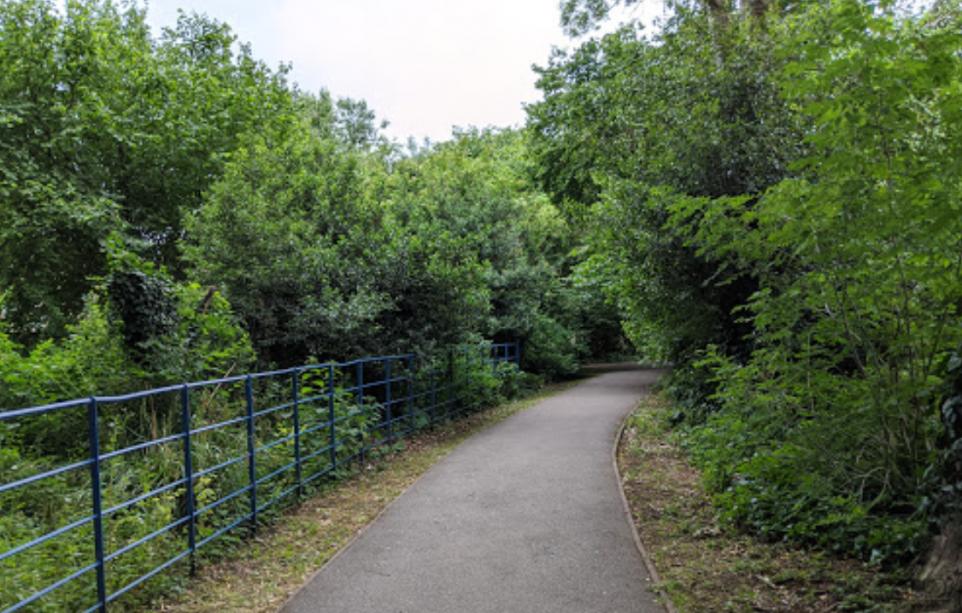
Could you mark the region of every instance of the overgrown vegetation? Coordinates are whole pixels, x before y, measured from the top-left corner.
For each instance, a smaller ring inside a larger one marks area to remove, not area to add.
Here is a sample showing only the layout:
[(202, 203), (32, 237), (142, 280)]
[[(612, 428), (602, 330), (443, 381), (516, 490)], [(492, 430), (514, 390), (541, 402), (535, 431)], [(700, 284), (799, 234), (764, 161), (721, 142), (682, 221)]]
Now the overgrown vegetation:
[(932, 604), (910, 586), (911, 571), (907, 568), (880, 569), (834, 555), (829, 551), (804, 550), (785, 542), (773, 542), (742, 532), (722, 520), (705, 489), (703, 475), (694, 467), (682, 446), (685, 434), (671, 428), (672, 402), (660, 395), (645, 397), (628, 420), (619, 447), (618, 466), (634, 523), (660, 578), (658, 589), (667, 596), (679, 612), (752, 610), (790, 613), (798, 611), (915, 611)]
[[(69, 0), (61, 14), (52, 0), (0, 0), (0, 405), (3, 409), (332, 358), (414, 351), (430, 363), (459, 342), (521, 340), (524, 368), (546, 378), (570, 375), (581, 359), (627, 352), (626, 337), (645, 358), (674, 364), (669, 389), (680, 408), (674, 420), (725, 521), (768, 538), (817, 547), (886, 568), (924, 559), (933, 535), (942, 533), (925, 578), (960, 597), (962, 580), (958, 573), (960, 505), (962, 310), (962, 16), (956, 3), (849, 0), (672, 0), (663, 22), (646, 33), (632, 21), (604, 36), (590, 35), (615, 6), (637, 0), (564, 0), (561, 18), (577, 44), (537, 70), (543, 100), (529, 106), (526, 130), (459, 129), (448, 142), (405, 150), (385, 137), (367, 103), (299, 90), (287, 82), (287, 67), (268, 68), (221, 23), (187, 13), (157, 37), (146, 28), (142, 8), (103, 0)], [(8, 474), (24, 474), (84, 450), (82, 414), (0, 430), (3, 466)], [(176, 411), (158, 404), (111, 415), (118, 442), (173, 432)], [(35, 530), (55, 515), (57, 492), (3, 503), (21, 515), (4, 530)], [(177, 473), (174, 464), (146, 460), (117, 469), (117, 481), (130, 495)], [(78, 498), (61, 506), (66, 511), (89, 503)], [(203, 408), (221, 418), (222, 404)]]
[[(962, 127), (962, 17), (955, 2), (934, 2), (917, 9), (894, 1), (726, 2), (672, 2), (669, 18), (650, 36), (633, 23), (553, 57), (539, 72), (544, 101), (529, 107), (529, 122), (544, 187), (567, 215), (591, 223), (590, 256), (584, 264), (622, 308), (627, 332), (640, 350), (674, 363), (669, 389), (681, 408), (675, 419), (724, 519), (767, 538), (812, 545), (884, 566), (899, 566), (924, 557), (931, 535), (958, 522), (958, 402), (954, 400), (962, 332), (962, 151), (957, 135)], [(565, 1), (565, 22), (573, 32), (590, 31), (619, 2)], [(939, 580), (961, 590), (958, 573)]]
[[(489, 404), (545, 379), (572, 375), (583, 357), (625, 350), (614, 309), (597, 314), (597, 292), (572, 270), (582, 257), (574, 230), (536, 183), (525, 131), (461, 129), (448, 142), (406, 150), (383, 136), (376, 114), (364, 102), (301, 91), (287, 81), (288, 67), (269, 68), (221, 22), (186, 13), (169, 30), (151, 33), (140, 3), (86, 0), (2, 0), (0, 4), (0, 357), (0, 411), (93, 395), (110, 395), (319, 361), (403, 353), (416, 353), (426, 368), (449, 364), (463, 398), (473, 406)], [(108, 593), (181, 551), (184, 526), (127, 551), (125, 547), (186, 516), (188, 500), (177, 486), (125, 507), (124, 503), (184, 477), (181, 443), (170, 442), (103, 461), (106, 553), (124, 551), (108, 563)], [(78, 469), (0, 493), (0, 549), (6, 552), (91, 514), (90, 471)], [(87, 415), (83, 407), (0, 423), (0, 469), (7, 483), (89, 456)], [(93, 526), (88, 522), (1, 562), (0, 602), (9, 605), (93, 562)], [(178, 398), (173, 393), (101, 408), (101, 451), (106, 453), (183, 432)], [(382, 397), (373, 397), (357, 415), (349, 376), (334, 382), (343, 458), (366, 446)], [(243, 384), (204, 387), (190, 398), (194, 426), (231, 420), (244, 412)], [(450, 361), (448, 351), (457, 345), (482, 349), (484, 341), (520, 341), (525, 380), (507, 371), (495, 378), (486, 363)], [(243, 426), (205, 432), (192, 441), (194, 462), (199, 471), (247, 454)], [(196, 480), (196, 509), (242, 487), (249, 476), (238, 462)], [(96, 601), (92, 571), (32, 606), (71, 609)], [(210, 511), (197, 527), (200, 540), (236, 519), (241, 497)], [(255, 442), (289, 437), (292, 426), (288, 411), (258, 419)], [(258, 454), (259, 477), (283, 466), (292, 452), (290, 440)], [(291, 383), (266, 381), (254, 393), (265, 402), (286, 402)], [(134, 604), (174, 584), (162, 574), (125, 597)], [(328, 385), (305, 376), (298, 391), (306, 397)], [(286, 476), (263, 493), (269, 497), (290, 486)], [(410, 414), (413, 427), (424, 427), (425, 415)]]

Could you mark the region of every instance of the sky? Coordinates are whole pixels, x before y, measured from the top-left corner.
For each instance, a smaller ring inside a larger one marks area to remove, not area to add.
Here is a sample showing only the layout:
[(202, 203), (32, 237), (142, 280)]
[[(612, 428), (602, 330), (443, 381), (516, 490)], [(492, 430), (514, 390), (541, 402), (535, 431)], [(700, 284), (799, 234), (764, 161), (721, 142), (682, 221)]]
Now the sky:
[[(524, 120), (523, 103), (539, 99), (532, 64), (546, 65), (552, 47), (571, 44), (560, 29), (558, 0), (148, 0), (146, 17), (155, 34), (176, 22), (178, 8), (201, 13), (228, 23), (242, 41), (250, 42), (254, 56), (275, 68), (280, 62), (293, 63), (292, 78), (303, 90), (316, 91), (324, 87), (337, 97), (363, 98), (390, 125), (385, 132), (403, 143), (410, 137), (440, 141), (450, 137), (452, 127), (521, 125)], [(663, 11), (662, 0), (644, 0), (631, 13), (648, 23)]]

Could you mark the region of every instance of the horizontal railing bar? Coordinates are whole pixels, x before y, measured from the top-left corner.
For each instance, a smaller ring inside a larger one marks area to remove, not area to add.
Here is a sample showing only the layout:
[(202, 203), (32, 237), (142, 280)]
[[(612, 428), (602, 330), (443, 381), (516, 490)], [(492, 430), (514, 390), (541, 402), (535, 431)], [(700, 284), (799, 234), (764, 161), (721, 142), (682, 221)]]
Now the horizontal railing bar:
[(95, 396), (98, 405), (111, 404), (115, 404), (121, 402), (125, 402), (177, 391), (178, 392), (183, 388), (183, 384), (176, 384), (118, 395), (104, 396)]
[(362, 453), (365, 453), (371, 449), (371, 447), (363, 447), (351, 455), (339, 460), (339, 465), (347, 464), (362, 456)]
[(100, 454), (98, 458), (102, 461), (136, 451), (180, 440), (184, 438), (184, 433), (178, 433), (140, 443), (129, 447)]
[(58, 536), (78, 527), (90, 522), (95, 518), (91, 515), (61, 527), (51, 532), (47, 533), (28, 542), (17, 546), (0, 554), (0, 561), (24, 551)]
[[(302, 456), (302, 463), (312, 459), (323, 453), (330, 451), (332, 446), (330, 444), (325, 447), (321, 449), (316, 450), (308, 454)], [(343, 447), (343, 445), (339, 445), (339, 447)]]
[(283, 491), (258, 508), (258, 512), (265, 510), (285, 497), (289, 495), (295, 491), (302, 486), (296, 484), (288, 488)]
[(190, 382), (186, 383), (188, 389), (202, 389), (210, 386), (241, 382), (246, 379), (246, 375), (240, 374), (217, 379), (208, 380), (196, 382)]
[(190, 516), (184, 516), (173, 522), (105, 556), (104, 563), (111, 561), (124, 554), (129, 552), (161, 535), (166, 533), (183, 524), (190, 520)]
[(74, 470), (89, 467), (93, 462), (92, 458), (60, 467), (55, 469), (20, 479), (21, 480), (0, 484), (0, 493), (15, 489), (38, 481)]
[(265, 416), (285, 409), (292, 408), (295, 404), (292, 402), (286, 402), (284, 403), (258, 411), (253, 414), (254, 418)]
[(356, 416), (363, 415), (372, 411), (377, 407), (369, 404), (362, 410), (354, 410), (347, 413), (341, 416), (338, 416), (334, 421), (336, 426), (336, 424)]
[[(175, 481), (150, 491), (118, 504), (103, 511), (103, 516), (108, 516), (114, 513), (130, 507), (149, 498), (166, 492), (186, 484), (188, 479), (182, 478)], [(196, 479), (196, 475), (193, 477)]]
[(409, 398), (413, 399), (415, 397), (404, 395), (399, 397), (394, 398), (390, 401), (385, 401), (380, 403), (380, 407), (385, 408), (393, 406), (399, 404), (406, 404)]
[(255, 485), (260, 485), (269, 481), (280, 474), (287, 471), (296, 466), (296, 462), (291, 462), (275, 470), (270, 473), (255, 480)]
[(194, 480), (235, 464), (245, 461), (248, 457), (246, 453), (244, 455), (229, 459), (214, 466), (201, 470), (193, 472), (193, 478)]
[(329, 391), (318, 395), (304, 397), (298, 399), (299, 404), (303, 405), (304, 404), (311, 403), (322, 400), (327, 400), (331, 396), (332, 392)]
[(411, 419), (411, 415), (401, 415), (388, 420), (386, 420), (377, 425), (382, 426), (388, 426), (393, 424), (399, 421)]
[(190, 554), (190, 550), (188, 549), (183, 551), (154, 569), (137, 579), (116, 591), (107, 597), (107, 602), (112, 602), (124, 594), (181, 560), (185, 557)]
[(384, 437), (371, 441), (369, 445), (364, 448), (366, 452), (367, 451), (373, 450), (383, 446), (392, 441), (389, 436), (385, 435)]
[(210, 535), (201, 540), (196, 543), (195, 549), (198, 549), (214, 539), (235, 528), (242, 523), (249, 520), (250, 514), (246, 514), (234, 520), (226, 526), (220, 528)]
[(231, 419), (190, 430), (191, 435), (204, 433), (205, 432), (236, 424), (246, 422), (246, 416), (236, 417)]
[[(397, 377), (390, 379), (385, 379), (370, 381), (366, 381), (361, 387), (361, 389), (369, 389), (369, 388), (385, 386), (389, 383), (395, 383), (407, 381), (409, 377)], [(358, 389), (357, 384), (348, 388), (354, 390)]]
[[(328, 466), (320, 471), (309, 477), (305, 478), (303, 482), (305, 485), (321, 477), (331, 473), (336, 467), (332, 465), (328, 465)], [(355, 456), (350, 457), (356, 457), (356, 453)]]
[(415, 356), (412, 354), (397, 354), (399, 355), (376, 356), (365, 357), (343, 362), (337, 362), (332, 365), (339, 367), (344, 367), (353, 366), (359, 364), (365, 364), (377, 362), (384, 362), (390, 360), (395, 361), (409, 358)]
[(286, 436), (268, 443), (256, 448), (256, 452), (266, 451), (282, 444), (290, 441), (295, 438), (295, 434), (291, 434)]
[(70, 582), (88, 572), (98, 567), (98, 563), (95, 562), (83, 568), (35, 593), (29, 597), (4, 610), (3, 613), (10, 613), (17, 611), (43, 597), (62, 586)]
[(64, 409), (73, 408), (86, 405), (90, 402), (90, 398), (85, 398), (56, 402), (38, 406), (7, 410), (6, 411), (0, 410), (0, 421), (3, 421), (26, 416), (51, 412)]
[[(330, 421), (325, 421), (327, 422), (320, 423), (310, 427), (301, 429), (301, 436), (312, 433), (316, 431), (328, 428), (332, 425)], [(335, 423), (337, 423), (338, 419), (335, 419)]]
[(292, 374), (301, 370), (301, 367), (290, 367), (290, 368), (252, 373), (249, 375), (251, 379), (261, 379), (276, 376), (287, 375)]
[(212, 510), (229, 501), (245, 493), (249, 492), (252, 486), (249, 484), (227, 495), (226, 496), (200, 508), (195, 511), (195, 518), (206, 512)]

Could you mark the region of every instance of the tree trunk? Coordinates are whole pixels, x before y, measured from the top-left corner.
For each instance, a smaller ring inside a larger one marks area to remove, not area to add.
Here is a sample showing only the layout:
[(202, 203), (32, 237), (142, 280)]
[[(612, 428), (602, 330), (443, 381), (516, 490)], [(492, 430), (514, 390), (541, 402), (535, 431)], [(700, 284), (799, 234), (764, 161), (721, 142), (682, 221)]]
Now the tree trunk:
[(927, 562), (919, 578), (924, 590), (935, 606), (931, 611), (962, 613), (962, 516), (958, 516), (953, 520), (947, 521), (942, 533), (935, 540)]

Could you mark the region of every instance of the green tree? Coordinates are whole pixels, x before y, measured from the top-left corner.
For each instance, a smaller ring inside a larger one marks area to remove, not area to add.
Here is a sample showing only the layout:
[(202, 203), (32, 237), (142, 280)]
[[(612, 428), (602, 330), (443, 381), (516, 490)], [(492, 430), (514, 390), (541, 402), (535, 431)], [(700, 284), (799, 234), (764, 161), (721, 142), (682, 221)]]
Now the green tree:
[(336, 140), (317, 138), (305, 121), (298, 128), (287, 132), (251, 134), (233, 154), (222, 179), (211, 188), (205, 204), (189, 218), (185, 256), (192, 266), (192, 274), (204, 283), (222, 287), (246, 323), (261, 356), (269, 362), (299, 363), (309, 355), (347, 356), (371, 347), (370, 339), (378, 334), (377, 320), (381, 312), (390, 307), (390, 298), (378, 290), (372, 272), (377, 262), (377, 251), (386, 238), (378, 208), (367, 193), (376, 178), (364, 174), (365, 164), (360, 156), (340, 150)]
[[(544, 356), (565, 357), (557, 366), (537, 366), (565, 375), (574, 369), (579, 342), (572, 320), (572, 294), (563, 280), (573, 239), (565, 220), (530, 178), (533, 169), (524, 134), (514, 131), (469, 130), (456, 133), (453, 141), (435, 146), (427, 152), (399, 163), (393, 181), (391, 209), (394, 215), (417, 234), (426, 237), (452, 237), (484, 267), (484, 287), (489, 296), (490, 309), (486, 318), (472, 329), (484, 337), (505, 340), (536, 338), (552, 344)], [(532, 347), (531, 360), (539, 355), (537, 347)]]
[[(721, 394), (727, 409), (718, 426), (737, 429), (749, 419), (755, 429), (750, 444), (720, 463), (727, 474), (759, 475), (739, 485), (727, 485), (736, 516), (750, 523), (828, 542), (849, 531), (863, 534), (842, 540), (847, 546), (877, 558), (916, 553), (924, 523), (919, 521), (936, 459), (947, 362), (962, 340), (962, 227), (959, 216), (962, 151), (954, 135), (962, 126), (958, 21), (947, 27), (929, 27), (853, 0), (840, 0), (787, 21), (781, 33), (782, 52), (791, 59), (781, 76), (782, 91), (792, 106), (809, 119), (808, 154), (795, 164), (799, 176), (773, 185), (756, 203), (744, 198), (677, 201), (677, 221), (698, 219), (694, 242), (706, 253), (750, 267), (761, 283), (747, 310), (758, 342), (749, 362), (741, 368), (723, 367)], [(785, 520), (789, 507), (812, 495), (804, 474), (819, 474), (826, 508)]]
[(799, 154), (800, 127), (779, 96), (774, 80), (780, 61), (772, 56), (770, 39), (747, 19), (727, 31), (726, 45), (732, 50), (720, 66), (716, 61), (718, 45), (710, 35), (712, 19), (700, 12), (681, 9), (654, 41), (644, 38), (632, 24), (599, 39), (586, 41), (572, 53), (555, 52), (549, 66), (538, 70), (544, 100), (527, 108), (542, 184), (568, 216), (591, 227), (589, 266), (625, 314), (627, 328), (637, 346), (653, 357), (665, 357), (682, 367), (709, 343), (722, 347), (730, 354), (745, 356), (750, 346), (750, 329), (735, 312), (758, 288), (754, 277), (724, 261), (708, 257), (687, 243), (686, 229), (666, 227), (673, 198), (687, 196), (756, 195), (788, 174), (787, 163)]
[(176, 244), (182, 235), (181, 216), (200, 205), (202, 193), (221, 172), (225, 157), (244, 131), (284, 120), (292, 100), (281, 70), (275, 73), (253, 59), (246, 45), (233, 52), (236, 39), (226, 26), (201, 17), (182, 15), (176, 27), (165, 31), (159, 40), (152, 39), (142, 10), (133, 5), (118, 5), (107, 0), (67, 1), (62, 15), (51, 0), (0, 3), (0, 141), (0, 213), (5, 221), (0, 231), (0, 287), (7, 287), (6, 316), (12, 335), (28, 344), (65, 334), (66, 324), (82, 310), (84, 294), (93, 286), (92, 276), (103, 274), (106, 264), (105, 238), (116, 230), (137, 241), (138, 252), (178, 273), (181, 269)]

